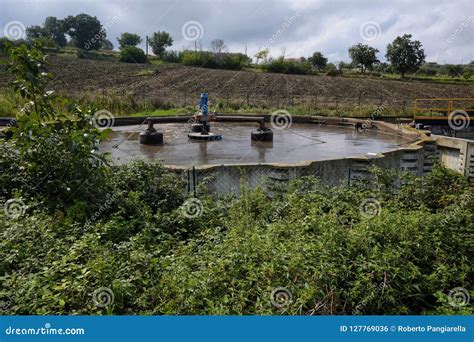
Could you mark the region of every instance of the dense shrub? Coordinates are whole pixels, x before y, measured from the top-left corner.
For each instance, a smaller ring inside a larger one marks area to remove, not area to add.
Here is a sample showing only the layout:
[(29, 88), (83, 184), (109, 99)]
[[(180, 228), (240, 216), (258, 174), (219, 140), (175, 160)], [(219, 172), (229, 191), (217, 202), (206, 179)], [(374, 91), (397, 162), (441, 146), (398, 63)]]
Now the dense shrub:
[[(111, 199), (103, 202), (103, 210), (87, 211), (89, 218), (86, 225), (70, 210), (63, 216), (46, 214), (35, 201), (28, 201), (27, 213), (15, 219), (5, 217), (4, 211), (0, 211), (0, 271), (2, 275), (0, 298), (4, 312), (12, 314), (88, 314), (93, 313), (136, 314), (418, 314), (437, 313), (472, 314), (472, 307), (450, 307), (446, 294), (454, 287), (471, 288), (472, 268), (467, 258), (473, 226), (472, 191), (463, 178), (441, 168), (424, 179), (405, 177), (400, 188), (400, 175), (375, 172), (374, 183), (346, 188), (325, 186), (310, 178), (293, 183), (284, 194), (270, 200), (262, 190), (244, 191), (240, 199), (200, 197), (203, 209), (201, 217), (189, 218), (183, 215), (182, 192), (172, 176), (156, 165), (137, 164), (117, 168), (108, 188)], [(285, 287), (291, 291), (294, 300), (283, 308), (274, 307), (269, 298), (276, 287)], [(106, 309), (95, 306), (92, 297), (95, 290), (108, 287), (114, 292), (114, 302)], [(360, 210), (361, 203), (368, 198), (378, 199), (381, 208), (377, 216), (367, 217)], [(448, 182), (438, 191), (431, 193), (441, 180)]]
[(287, 61), (281, 58), (277, 59), (271, 60), (267, 63), (263, 65), (263, 69), (268, 72), (280, 73), (289, 74), (311, 74), (312, 70), (311, 64), (306, 61), (302, 62), (298, 61)]
[(98, 53), (98, 52), (90, 50), (78, 49), (76, 53), (77, 57), (83, 59), (88, 59), (97, 60), (102, 58), (101, 54)]
[(145, 63), (147, 62), (147, 58), (143, 50), (134, 46), (125, 46), (120, 52), (120, 59), (118, 59), (122, 62), (131, 63)]
[(332, 63), (328, 63), (326, 66), (325, 71), (325, 75), (328, 76), (340, 76), (341, 74), (341, 70), (337, 68), (335, 64)]
[(164, 51), (160, 59), (167, 62), (174, 63), (179, 63), (180, 61), (180, 54), (176, 51)]

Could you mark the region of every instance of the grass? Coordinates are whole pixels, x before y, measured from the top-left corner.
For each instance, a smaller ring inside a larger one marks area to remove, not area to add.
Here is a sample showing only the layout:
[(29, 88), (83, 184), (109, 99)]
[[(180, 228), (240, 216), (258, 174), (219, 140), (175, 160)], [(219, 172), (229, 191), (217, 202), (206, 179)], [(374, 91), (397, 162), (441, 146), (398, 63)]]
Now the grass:
[[(252, 106), (239, 107), (241, 108), (229, 107), (224, 107), (216, 111), (219, 114), (238, 114), (242, 115), (251, 114), (271, 114), (276, 111), (286, 110), (292, 115), (308, 115), (334, 117), (371, 117), (373, 114), (376, 108), (375, 106), (367, 106), (359, 108), (343, 108), (339, 109), (323, 108), (309, 108), (305, 106), (293, 106), (282, 108), (265, 108)], [(180, 107), (164, 109), (159, 109), (151, 111), (142, 111), (131, 113), (130, 116), (156, 116), (160, 117), (165, 116), (189, 115), (197, 112), (197, 108), (190, 106)], [(409, 117), (410, 114), (403, 115), (399, 112), (385, 109), (380, 115), (386, 117)]]
[(129, 116), (139, 116), (137, 117), (146, 116), (157, 116), (155, 117), (169, 116), (184, 115), (193, 113), (193, 112), (192, 108), (188, 107), (181, 107), (177, 108), (163, 109), (159, 109), (149, 112), (151, 111), (143, 111), (129, 114), (131, 115)]
[(135, 74), (135, 76), (148, 76), (153, 75), (155, 71), (151, 69), (146, 69), (142, 70)]
[[(79, 97), (69, 98), (66, 93), (57, 93), (53, 104), (57, 112), (67, 112), (70, 108), (72, 102), (82, 105), (88, 105), (96, 109), (105, 109), (117, 116), (170, 116), (191, 114), (197, 112), (197, 106), (183, 106), (181, 101), (164, 101), (160, 99), (137, 101), (130, 95), (119, 95), (111, 93), (99, 94), (83, 94)], [(327, 105), (316, 108), (308, 105), (289, 105), (281, 104), (279, 108), (272, 106), (265, 106), (247, 105), (243, 100), (230, 100), (228, 101), (217, 101), (215, 105), (211, 106), (209, 110), (227, 114), (270, 114), (278, 110), (285, 110), (294, 115), (314, 115), (334, 117), (370, 117), (378, 106), (372, 105), (359, 106), (355, 105), (334, 106)], [(23, 104), (20, 98), (12, 90), (0, 90), (0, 117), (15, 117)], [(380, 116), (405, 117), (410, 116), (409, 112), (404, 113), (394, 108), (386, 107)], [(142, 70), (141, 72), (147, 73), (150, 71)]]

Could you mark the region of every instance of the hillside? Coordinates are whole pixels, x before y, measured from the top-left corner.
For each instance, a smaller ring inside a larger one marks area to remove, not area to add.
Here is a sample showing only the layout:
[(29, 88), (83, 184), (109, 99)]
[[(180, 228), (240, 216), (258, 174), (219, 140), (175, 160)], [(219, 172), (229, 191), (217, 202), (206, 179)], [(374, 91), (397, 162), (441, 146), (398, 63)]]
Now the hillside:
[[(178, 104), (189, 104), (194, 103), (199, 93), (205, 91), (209, 92), (212, 100), (239, 100), (254, 103), (270, 103), (275, 106), (279, 102), (312, 103), (332, 98), (343, 103), (379, 103), (383, 100), (391, 104), (396, 103), (406, 105), (416, 98), (437, 97), (474, 97), (474, 86), (468, 85), (429, 83), (425, 82), (390, 80), (372, 77), (362, 78), (274, 74), (249, 71), (232, 71), (189, 67), (178, 64), (165, 64), (161, 65), (149, 64), (125, 64), (111, 58), (104, 60), (93, 60), (79, 59), (71, 56), (53, 55), (49, 57), (50, 69), (56, 77), (52, 82), (54, 89), (67, 96), (80, 96), (86, 93), (92, 97), (105, 92), (120, 95), (128, 94), (138, 101), (143, 100), (171, 101)], [(0, 78), (2, 86), (7, 84), (3, 73)]]

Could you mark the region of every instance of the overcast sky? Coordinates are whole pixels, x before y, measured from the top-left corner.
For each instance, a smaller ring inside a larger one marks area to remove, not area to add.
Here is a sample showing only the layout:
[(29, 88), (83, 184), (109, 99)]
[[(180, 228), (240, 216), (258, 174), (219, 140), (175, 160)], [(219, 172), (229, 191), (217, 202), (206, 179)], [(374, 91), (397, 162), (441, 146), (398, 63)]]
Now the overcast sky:
[(63, 17), (83, 13), (97, 16), (107, 30), (108, 37), (117, 48), (116, 38), (122, 32), (137, 33), (143, 37), (159, 30), (170, 32), (174, 39), (173, 49), (194, 48), (194, 39), (206, 50), (211, 40), (217, 38), (223, 39), (231, 51), (244, 52), (246, 47), (249, 55), (253, 55), (261, 48), (268, 47), (272, 56), (280, 56), (285, 49), (285, 57), (307, 56), (319, 50), (333, 62), (349, 60), (347, 49), (350, 45), (361, 42), (380, 49), (379, 59), (384, 60), (386, 46), (398, 35), (410, 33), (423, 44), (428, 61), (443, 63), (464, 63), (474, 60), (474, 0), (394, 0), (388, 1), (350, 0), (246, 0), (242, 1), (216, 0), (181, 1), (143, 0), (91, 0), (0, 0), (0, 35), (5, 35), (7, 31), (15, 33), (14, 28), (41, 24), (47, 16)]

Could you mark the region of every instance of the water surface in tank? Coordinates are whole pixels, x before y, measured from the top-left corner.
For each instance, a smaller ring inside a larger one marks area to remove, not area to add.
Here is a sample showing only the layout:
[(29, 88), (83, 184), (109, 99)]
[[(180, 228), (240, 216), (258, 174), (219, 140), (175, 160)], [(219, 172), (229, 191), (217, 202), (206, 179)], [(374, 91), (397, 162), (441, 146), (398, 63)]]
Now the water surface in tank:
[(287, 130), (274, 130), (274, 142), (251, 142), (250, 133), (257, 128), (256, 124), (236, 123), (212, 123), (211, 131), (222, 135), (223, 139), (219, 141), (206, 142), (189, 140), (187, 135), (190, 131), (189, 125), (184, 123), (156, 124), (155, 129), (164, 132), (164, 144), (159, 146), (140, 145), (138, 141), (138, 133), (145, 131), (146, 126), (132, 126), (114, 127), (110, 139), (101, 145), (101, 151), (110, 152), (112, 160), (119, 164), (128, 162), (135, 158), (142, 158), (150, 160), (161, 160), (165, 165), (192, 166), (249, 163), (282, 163), (295, 164), (305, 161), (324, 160), (378, 153), (404, 147), (410, 142), (405, 139), (389, 134), (383, 133), (368, 129), (356, 134), (353, 129), (344, 127), (310, 124), (292, 124)]

